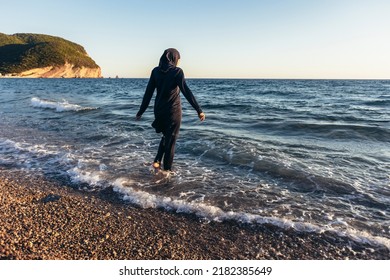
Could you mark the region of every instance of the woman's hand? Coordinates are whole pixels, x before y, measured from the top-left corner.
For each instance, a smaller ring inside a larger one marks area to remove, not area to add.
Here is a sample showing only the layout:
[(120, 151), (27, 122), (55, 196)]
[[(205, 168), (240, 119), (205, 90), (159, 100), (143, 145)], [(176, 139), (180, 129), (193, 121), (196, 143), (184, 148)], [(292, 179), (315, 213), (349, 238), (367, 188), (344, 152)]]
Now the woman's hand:
[(138, 115), (138, 113), (135, 118), (138, 122), (141, 118), (142, 116), (143, 115)]
[(203, 112), (198, 115), (198, 116), (200, 120), (200, 121), (204, 121), (206, 117), (206, 116)]

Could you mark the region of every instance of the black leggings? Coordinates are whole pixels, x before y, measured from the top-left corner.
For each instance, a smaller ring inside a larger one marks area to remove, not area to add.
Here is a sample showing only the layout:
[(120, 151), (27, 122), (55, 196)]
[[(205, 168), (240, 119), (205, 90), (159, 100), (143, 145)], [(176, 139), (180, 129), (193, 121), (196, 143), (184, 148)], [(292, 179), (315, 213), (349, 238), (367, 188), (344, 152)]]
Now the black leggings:
[(180, 122), (177, 124), (173, 124), (168, 128), (163, 130), (163, 136), (161, 139), (156, 157), (155, 158), (154, 162), (161, 162), (163, 159), (163, 166), (164, 170), (171, 170), (173, 162), (175, 150), (175, 146), (179, 131), (180, 127)]

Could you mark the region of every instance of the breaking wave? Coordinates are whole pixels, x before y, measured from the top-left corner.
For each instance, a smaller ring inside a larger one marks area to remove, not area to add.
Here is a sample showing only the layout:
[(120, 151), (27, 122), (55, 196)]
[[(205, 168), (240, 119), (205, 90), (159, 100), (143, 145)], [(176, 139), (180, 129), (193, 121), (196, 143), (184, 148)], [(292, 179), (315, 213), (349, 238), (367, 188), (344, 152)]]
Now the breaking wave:
[(31, 98), (31, 105), (34, 107), (40, 108), (51, 109), (55, 110), (57, 112), (72, 111), (76, 111), (95, 110), (99, 108), (95, 107), (84, 107), (80, 105), (74, 104), (72, 104), (65, 100), (61, 101), (57, 101), (42, 99), (36, 97), (32, 97), (34, 98)]

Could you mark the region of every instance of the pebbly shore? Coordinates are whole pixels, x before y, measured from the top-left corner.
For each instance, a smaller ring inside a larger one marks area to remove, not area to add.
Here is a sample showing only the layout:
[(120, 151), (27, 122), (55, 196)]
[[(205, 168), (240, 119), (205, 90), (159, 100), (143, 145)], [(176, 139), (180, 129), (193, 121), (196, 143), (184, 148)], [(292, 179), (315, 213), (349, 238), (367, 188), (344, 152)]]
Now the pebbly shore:
[(235, 221), (215, 222), (206, 221), (193, 215), (173, 213), (160, 209), (142, 209), (123, 201), (120, 196), (110, 188), (97, 192), (87, 192), (76, 189), (63, 182), (48, 179), (40, 175), (29, 175), (20, 171), (0, 170), (0, 259), (32, 260), (36, 259), (53, 260), (124, 260), (158, 260), (162, 259), (177, 260), (216, 260), (293, 259), (297, 260), (308, 259), (315, 260), (338, 259), (390, 259), (389, 248), (373, 244), (363, 244), (329, 233), (301, 233), (291, 230), (283, 230), (271, 225), (255, 225), (241, 224)]

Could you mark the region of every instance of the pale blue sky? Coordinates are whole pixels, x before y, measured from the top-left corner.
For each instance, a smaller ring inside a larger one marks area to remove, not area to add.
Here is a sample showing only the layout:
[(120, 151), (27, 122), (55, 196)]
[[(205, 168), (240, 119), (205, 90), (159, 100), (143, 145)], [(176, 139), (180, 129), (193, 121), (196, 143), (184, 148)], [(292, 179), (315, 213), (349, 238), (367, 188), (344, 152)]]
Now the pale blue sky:
[(390, 78), (390, 0), (326, 0), (320, 1), (298, 0), (208, 0), (173, 0), (169, 1), (155, 0), (112, 0), (108, 1), (70, 0), (65, 1), (43, 0), (28, 0), (8, 1), (0, 0), (1, 13), (0, 22), (0, 32), (8, 34), (21, 33), (38, 33), (59, 36), (83, 45), (92, 58), (100, 65), (105, 77), (118, 75), (122, 77), (148, 77), (152, 68), (156, 65), (163, 50), (169, 47), (176, 47), (182, 55), (180, 65), (188, 77), (233, 78)]

